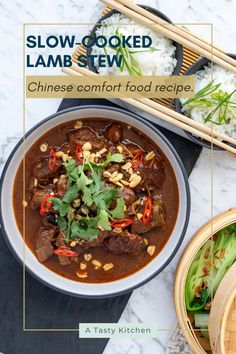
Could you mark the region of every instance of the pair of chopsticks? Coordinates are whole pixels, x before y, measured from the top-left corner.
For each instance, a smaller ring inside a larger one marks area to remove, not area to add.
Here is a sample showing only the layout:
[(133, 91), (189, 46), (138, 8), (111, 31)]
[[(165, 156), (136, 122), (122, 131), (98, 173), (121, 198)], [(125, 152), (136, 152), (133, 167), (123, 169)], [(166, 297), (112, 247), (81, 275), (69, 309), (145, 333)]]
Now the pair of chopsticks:
[(171, 24), (146, 10), (137, 5), (129, 0), (99, 0), (114, 9), (138, 22), (139, 22), (164, 35), (181, 44), (185, 47), (191, 50), (200, 54), (200, 55), (209, 59), (220, 65), (226, 69), (236, 73), (236, 61), (232, 58), (225, 54), (222, 50), (203, 40), (192, 34), (192, 33), (181, 27)]
[[(134, 106), (139, 109), (144, 111), (165, 121), (177, 127), (178, 128), (182, 129), (224, 149), (225, 150), (236, 155), (236, 149), (220, 140), (216, 139), (217, 138), (221, 139), (236, 146), (236, 140), (212, 129), (183, 115), (147, 98), (134, 99), (130, 98), (119, 98), (123, 101)], [(85, 68), (80, 67), (73, 63), (70, 68), (63, 68), (62, 71), (67, 74), (71, 76), (97, 76), (99, 75)]]

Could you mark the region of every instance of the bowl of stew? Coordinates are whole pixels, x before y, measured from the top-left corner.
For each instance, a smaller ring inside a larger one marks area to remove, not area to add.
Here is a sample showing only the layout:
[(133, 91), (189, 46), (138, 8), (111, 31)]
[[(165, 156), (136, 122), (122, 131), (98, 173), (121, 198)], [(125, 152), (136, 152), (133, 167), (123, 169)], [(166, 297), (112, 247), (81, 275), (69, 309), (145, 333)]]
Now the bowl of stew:
[(1, 196), (0, 213), (2, 230), (9, 246), (18, 259), (25, 264), (26, 269), (42, 282), (56, 290), (72, 295), (88, 297), (106, 297), (121, 294), (140, 286), (161, 272), (171, 260), (182, 242), (189, 221), (190, 201), (188, 180), (182, 163), (172, 146), (162, 134), (152, 125), (139, 116), (121, 109), (102, 106), (81, 106), (59, 112), (45, 119), (31, 129), (17, 145), (11, 154), (5, 166), (1, 179)]

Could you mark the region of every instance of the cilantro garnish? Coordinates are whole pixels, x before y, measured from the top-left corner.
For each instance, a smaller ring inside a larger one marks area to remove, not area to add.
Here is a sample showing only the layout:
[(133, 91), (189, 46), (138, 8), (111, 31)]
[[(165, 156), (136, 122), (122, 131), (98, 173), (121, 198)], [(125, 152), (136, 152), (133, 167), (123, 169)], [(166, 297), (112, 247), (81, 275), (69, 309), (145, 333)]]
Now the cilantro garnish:
[[(106, 159), (103, 163), (92, 163), (85, 159), (83, 165), (76, 166), (76, 160), (70, 159), (68, 162), (64, 163), (66, 170), (66, 175), (68, 179), (68, 189), (63, 198), (61, 199), (55, 197), (49, 198), (53, 205), (53, 209), (57, 212), (57, 223), (59, 227), (63, 231), (66, 241), (82, 239), (90, 241), (95, 240), (101, 230), (111, 230), (110, 219), (119, 218), (124, 217), (124, 208), (125, 202), (124, 198), (117, 198), (118, 190), (115, 188), (111, 188), (107, 187), (101, 177), (102, 169), (112, 162), (121, 163), (124, 158), (122, 154), (112, 154), (109, 152)], [(81, 217), (77, 221), (76, 216), (76, 210), (73, 206), (73, 202), (78, 198), (82, 200), (83, 205), (88, 208), (89, 212), (87, 216)], [(111, 208), (116, 199), (116, 207), (112, 209)]]

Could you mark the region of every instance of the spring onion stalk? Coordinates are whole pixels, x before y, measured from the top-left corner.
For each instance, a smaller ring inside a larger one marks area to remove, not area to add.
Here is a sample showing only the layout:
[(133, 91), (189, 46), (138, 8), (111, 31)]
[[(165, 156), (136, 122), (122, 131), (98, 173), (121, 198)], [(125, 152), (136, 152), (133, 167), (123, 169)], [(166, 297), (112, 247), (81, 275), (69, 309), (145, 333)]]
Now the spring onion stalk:
[(221, 84), (214, 84), (214, 80), (210, 82), (210, 83), (200, 90), (193, 96), (187, 100), (181, 105), (186, 108), (186, 110), (189, 114), (195, 108), (207, 108), (211, 109), (204, 119), (204, 123), (211, 122), (218, 125), (229, 124), (231, 120), (236, 118), (236, 102), (231, 100), (232, 96), (236, 93), (236, 89), (229, 93), (224, 91), (220, 89)]

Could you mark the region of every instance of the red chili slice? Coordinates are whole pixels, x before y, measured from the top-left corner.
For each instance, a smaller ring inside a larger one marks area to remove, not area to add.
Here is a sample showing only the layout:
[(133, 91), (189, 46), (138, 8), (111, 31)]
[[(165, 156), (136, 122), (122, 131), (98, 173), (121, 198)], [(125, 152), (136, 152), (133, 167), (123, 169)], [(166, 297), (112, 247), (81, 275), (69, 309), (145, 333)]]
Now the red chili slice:
[(49, 194), (45, 196), (41, 204), (40, 209), (40, 215), (42, 215), (48, 211), (52, 208), (53, 204), (51, 201), (47, 201), (51, 198), (55, 196), (54, 192), (53, 194)]
[(136, 154), (135, 153), (131, 161), (131, 163), (133, 168), (138, 168), (142, 162), (144, 157), (144, 155), (143, 151), (139, 150)]
[(144, 212), (142, 218), (142, 222), (145, 224), (147, 224), (152, 214), (153, 210), (152, 200), (150, 196), (149, 196), (146, 201), (145, 206)]
[(83, 162), (83, 158), (79, 155), (82, 153), (83, 153), (82, 147), (81, 144), (78, 144), (77, 143), (75, 152), (77, 160), (82, 163)]
[(78, 256), (78, 253), (74, 251), (73, 251), (69, 248), (65, 247), (61, 247), (59, 248), (55, 250), (54, 249), (54, 254), (59, 255), (57, 256), (62, 256), (73, 257)]
[(115, 219), (110, 222), (110, 225), (114, 228), (122, 228), (122, 229), (134, 223), (135, 222), (131, 219), (125, 218), (118, 218), (120, 219)]
[(48, 161), (48, 169), (51, 170), (55, 170), (56, 166), (56, 160), (55, 149), (52, 147), (50, 147), (50, 155)]

